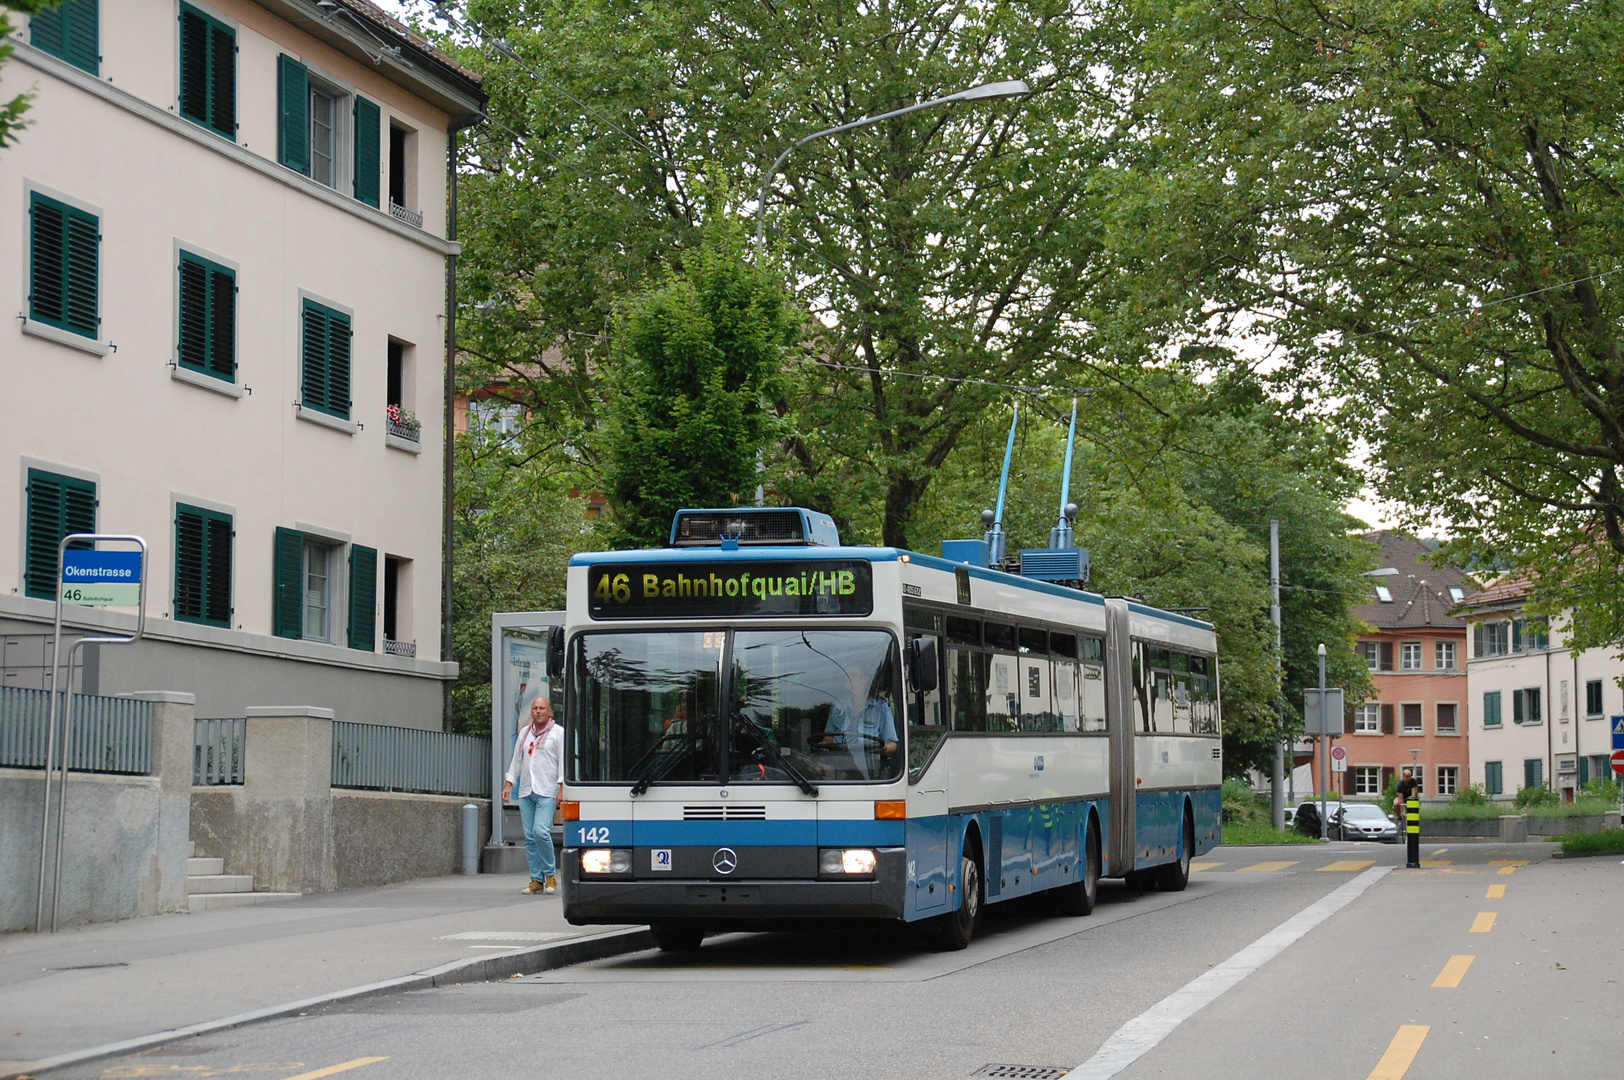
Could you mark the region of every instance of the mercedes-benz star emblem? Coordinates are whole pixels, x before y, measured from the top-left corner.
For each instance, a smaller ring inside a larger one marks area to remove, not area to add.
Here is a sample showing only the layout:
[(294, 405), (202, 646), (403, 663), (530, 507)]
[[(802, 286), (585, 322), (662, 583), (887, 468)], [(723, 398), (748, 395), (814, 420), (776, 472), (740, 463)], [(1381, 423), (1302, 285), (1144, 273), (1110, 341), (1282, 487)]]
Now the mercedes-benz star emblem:
[(736, 852), (730, 848), (724, 847), (716, 850), (713, 856), (713, 867), (717, 873), (724, 875), (730, 874), (736, 869), (738, 861)]

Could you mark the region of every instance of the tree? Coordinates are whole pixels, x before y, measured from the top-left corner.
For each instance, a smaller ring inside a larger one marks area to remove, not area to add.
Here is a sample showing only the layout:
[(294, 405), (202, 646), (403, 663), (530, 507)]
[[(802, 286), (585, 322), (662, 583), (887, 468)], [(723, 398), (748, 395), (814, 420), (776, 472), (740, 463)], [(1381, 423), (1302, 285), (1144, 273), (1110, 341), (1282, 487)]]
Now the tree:
[(1117, 233), (1144, 264), (1161, 270), (1162, 294), (1212, 337), (1254, 334), (1284, 348), (1279, 380), (1324, 406), (1340, 403), (1344, 428), (1370, 441), (1378, 491), (1406, 506), (1411, 526), (1451, 525), (1456, 558), (1512, 563), (1535, 571), (1537, 606), (1548, 612), (1577, 606), (1576, 643), (1581, 648), (1624, 639), (1624, 271), (1617, 259), (1624, 242), (1624, 67), (1624, 6), (1615, 0), (1584, 3), (1349, 0), (1331, 6), (1307, 0), (1139, 0), (1123, 8), (1121, 19), (1150, 30), (1110, 62), (1120, 71), (1135, 70), (1142, 119), (1124, 178)]
[(781, 280), (746, 258), (744, 232), (736, 221), (720, 215), (707, 227), (704, 242), (683, 255), (683, 268), (625, 303), (616, 320), (604, 383), (608, 391), (608, 420), (603, 433), (604, 476), (618, 534), (637, 546), (660, 546), (668, 541), (673, 514), (682, 507), (729, 506), (754, 494), (762, 453), (778, 427), (770, 402), (779, 394), (778, 372), (785, 352), (800, 337), (801, 325)]
[[(42, 11), (56, 6), (61, 0), (0, 0), (0, 67), (14, 51), (10, 41), (13, 30), (9, 17), (9, 12), (20, 12), (34, 17)], [(0, 103), (0, 149), (15, 143), (20, 132), (28, 124), (23, 118), (33, 94), (25, 93), (16, 94), (8, 101)]]
[[(799, 413), (781, 481), (784, 496), (829, 510), (846, 525), (853, 493), (877, 493), (878, 539), (906, 545), (915, 508), (961, 435), (1000, 394), (980, 382), (1016, 381), (1075, 356), (1091, 282), (1105, 274), (1097, 225), (1104, 212), (1095, 171), (1111, 150), (1120, 103), (1094, 86), (1088, 22), (1067, 5), (997, 0), (970, 6), (920, 0), (866, 6), (847, 0), (810, 0), (785, 7), (748, 0), (682, 0), (652, 6), (625, 0), (467, 0), (463, 12), (476, 44), (447, 42), (486, 77), (492, 121), (470, 133), (466, 206), (470, 349), (494, 366), (540, 365), (535, 391), (595, 415), (587, 380), (605, 345), (600, 337), (613, 301), (657, 277), (662, 263), (698, 240), (697, 178), (707, 163), (734, 177), (754, 179), (778, 151), (811, 132), (989, 81), (1024, 76), (1037, 91), (1029, 99), (936, 109), (802, 147), (771, 185), (766, 216), (804, 307), (821, 322), (816, 367), (802, 362), (796, 394), (780, 404)], [(556, 365), (539, 362), (555, 346), (562, 352)]]

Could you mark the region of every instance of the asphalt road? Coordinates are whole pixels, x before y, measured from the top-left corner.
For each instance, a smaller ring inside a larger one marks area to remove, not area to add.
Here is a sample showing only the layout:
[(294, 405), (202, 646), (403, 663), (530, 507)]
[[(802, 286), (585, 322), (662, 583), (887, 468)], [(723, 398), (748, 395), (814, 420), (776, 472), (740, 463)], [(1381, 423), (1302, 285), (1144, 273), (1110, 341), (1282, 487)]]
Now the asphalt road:
[(1207, 986), (1242, 959), (1268, 955), (1247, 947), (1312, 911), (1339, 889), (1358, 894), (1175, 1026), (1117, 1074), (1122, 1077), (1313, 1077), (1317, 1080), (1532, 1076), (1551, 1068), (1571, 1077), (1613, 1076), (1624, 1044), (1624, 869), (1615, 858), (1549, 861), (1547, 845), (1428, 847), (1422, 871), (1403, 870), (1402, 848), (1333, 844), (1275, 849), (1220, 849), (1202, 860), (1187, 892), (1139, 894), (1107, 881), (1094, 916), (1061, 920), (1029, 908), (991, 909), (985, 934), (963, 953), (932, 953), (902, 929), (846, 927), (817, 934), (727, 934), (685, 958), (645, 953), (500, 982), (370, 999), (52, 1073), (87, 1080), (233, 1076), (255, 1080), (395, 1080), (500, 1075), (555, 1075), (572, 1080), (656, 1076), (664, 1080), (815, 1078), (955, 1078), (987, 1074), (988, 1065), (1035, 1067), (1009, 1076), (1105, 1075), (1095, 1054), (1127, 1022), (1176, 1012), (1177, 992), (1208, 971)]

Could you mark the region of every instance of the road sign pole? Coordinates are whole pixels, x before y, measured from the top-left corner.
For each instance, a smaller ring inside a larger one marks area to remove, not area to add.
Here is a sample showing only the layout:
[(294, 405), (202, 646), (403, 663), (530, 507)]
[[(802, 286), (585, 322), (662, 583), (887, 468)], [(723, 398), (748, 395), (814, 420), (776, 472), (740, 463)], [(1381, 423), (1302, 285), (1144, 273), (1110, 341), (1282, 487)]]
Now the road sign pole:
[[(1328, 840), (1327, 790), (1329, 781), (1329, 737), (1325, 734), (1321, 734), (1321, 790), (1320, 823), (1322, 840)], [(1329, 726), (1326, 716), (1326, 647), (1322, 642), (1318, 649), (1318, 661), (1320, 726), (1323, 733)]]

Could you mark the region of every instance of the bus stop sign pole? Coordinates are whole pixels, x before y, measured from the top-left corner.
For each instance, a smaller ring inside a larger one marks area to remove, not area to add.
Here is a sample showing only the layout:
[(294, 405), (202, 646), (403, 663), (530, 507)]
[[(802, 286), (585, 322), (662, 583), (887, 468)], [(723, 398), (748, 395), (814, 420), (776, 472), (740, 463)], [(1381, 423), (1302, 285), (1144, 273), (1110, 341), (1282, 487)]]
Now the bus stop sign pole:
[[(57, 829), (55, 842), (51, 932), (57, 931), (61, 888), (65, 801), (72, 744), (72, 673), (76, 655), (83, 645), (128, 643), (138, 640), (144, 633), (146, 541), (136, 535), (75, 533), (65, 536), (59, 543), (57, 566), (57, 600), (54, 625), (40, 852), (35, 931), (43, 930), (46, 869), (49, 836), (53, 757), (57, 756), (57, 700), (64, 702), (60, 758), (60, 786), (57, 793)], [(135, 605), (137, 617), (133, 636), (85, 636), (77, 639), (69, 651), (66, 684), (61, 678), (61, 637), (64, 605), (95, 607)], [(133, 544), (137, 550), (99, 550), (96, 545), (103, 542)]]

